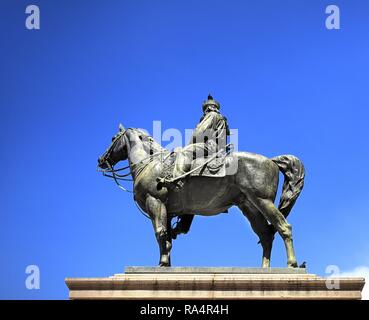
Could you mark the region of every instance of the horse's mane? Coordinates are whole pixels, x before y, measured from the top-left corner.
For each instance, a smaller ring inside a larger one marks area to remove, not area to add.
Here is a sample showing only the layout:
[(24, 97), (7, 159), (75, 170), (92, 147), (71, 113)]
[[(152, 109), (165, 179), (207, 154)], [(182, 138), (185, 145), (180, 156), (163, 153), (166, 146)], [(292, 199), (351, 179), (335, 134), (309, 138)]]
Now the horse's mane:
[(163, 147), (152, 138), (145, 130), (137, 128), (130, 128), (142, 137), (142, 140), (145, 146), (147, 147), (155, 153), (158, 152), (169, 152), (168, 150)]

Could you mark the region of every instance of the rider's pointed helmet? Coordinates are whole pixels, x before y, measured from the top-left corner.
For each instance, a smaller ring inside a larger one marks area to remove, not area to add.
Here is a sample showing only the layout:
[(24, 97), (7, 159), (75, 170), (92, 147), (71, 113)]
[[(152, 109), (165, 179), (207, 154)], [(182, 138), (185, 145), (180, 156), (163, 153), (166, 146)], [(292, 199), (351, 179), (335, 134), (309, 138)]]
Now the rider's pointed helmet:
[(220, 109), (220, 105), (217, 101), (213, 99), (213, 98), (209, 93), (208, 98), (206, 101), (204, 101), (202, 105), (202, 106), (204, 112), (208, 106), (213, 106), (218, 110)]

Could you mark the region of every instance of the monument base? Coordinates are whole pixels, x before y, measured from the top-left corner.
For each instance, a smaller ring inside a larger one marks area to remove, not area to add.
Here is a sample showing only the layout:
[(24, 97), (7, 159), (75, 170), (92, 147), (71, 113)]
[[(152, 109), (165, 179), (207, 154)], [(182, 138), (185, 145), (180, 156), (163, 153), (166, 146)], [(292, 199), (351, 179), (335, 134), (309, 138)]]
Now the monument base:
[[(364, 278), (325, 278), (312, 274), (308, 274), (305, 269), (298, 268), (294, 269), (288, 268), (235, 268), (174, 267), (168, 268), (152, 267), (127, 267), (124, 273), (105, 278), (67, 278), (65, 281), (69, 289), (69, 299), (76, 299), (164, 299), (285, 299), (361, 299), (361, 292), (365, 283)], [(339, 282), (339, 286), (332, 285)]]

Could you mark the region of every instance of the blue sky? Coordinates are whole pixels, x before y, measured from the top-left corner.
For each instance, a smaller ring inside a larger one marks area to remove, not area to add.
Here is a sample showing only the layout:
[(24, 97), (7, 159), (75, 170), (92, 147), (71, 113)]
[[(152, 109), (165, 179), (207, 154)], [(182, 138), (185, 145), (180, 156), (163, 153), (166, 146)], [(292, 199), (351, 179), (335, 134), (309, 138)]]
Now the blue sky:
[[(0, 298), (43, 299), (66, 299), (68, 292), (64, 282), (64, 277), (102, 277), (121, 272), (128, 265), (157, 265), (158, 250), (151, 224), (137, 210), (130, 195), (122, 193), (113, 183), (96, 172), (96, 160), (108, 145), (120, 121), (126, 126), (152, 129), (152, 120), (161, 120), (163, 129), (176, 128), (182, 131), (195, 126), (201, 115), (201, 103), (210, 91), (219, 102), (231, 128), (239, 129), (239, 149), (271, 156), (291, 153), (302, 159), (306, 168), (305, 187), (289, 218), (293, 228), (296, 253), (299, 262), (307, 261), (309, 272), (324, 275), (326, 266), (335, 264), (343, 271), (369, 265), (369, 244), (368, 237), (369, 211), (368, 170), (369, 80), (369, 2), (356, 0), (344, 1), (265, 1), (206, 0), (114, 1), (8, 1), (2, 1), (0, 13), (0, 169)], [(197, 217), (189, 234), (176, 240), (172, 252), (173, 265), (218, 266), (260, 266), (261, 249), (245, 218), (235, 207), (227, 214), (209, 218)], [(341, 30), (325, 29), (325, 7), (333, 2), (341, 9)], [(25, 28), (25, 9), (28, 4), (39, 5), (41, 13), (41, 29), (30, 31)], [(40, 269), (40, 290), (27, 290), (25, 286), (27, 265), (37, 265)], [(283, 242), (277, 236), (272, 257), (272, 266), (286, 266)]]

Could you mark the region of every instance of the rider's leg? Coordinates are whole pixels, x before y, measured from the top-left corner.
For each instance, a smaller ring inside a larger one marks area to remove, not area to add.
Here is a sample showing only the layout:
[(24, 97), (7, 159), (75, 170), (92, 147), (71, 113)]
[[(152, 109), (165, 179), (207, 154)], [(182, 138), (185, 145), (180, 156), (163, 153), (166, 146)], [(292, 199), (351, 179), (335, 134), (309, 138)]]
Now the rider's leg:
[(180, 150), (181, 151), (177, 152), (176, 158), (173, 171), (173, 178), (179, 177), (189, 171), (191, 167), (192, 155), (192, 147), (189, 148)]
[(194, 159), (204, 157), (205, 153), (207, 150), (207, 146), (203, 143), (197, 143), (195, 144), (191, 144), (185, 147), (178, 152), (177, 155), (175, 162), (173, 174), (173, 179), (178, 177), (186, 173), (186, 172), (190, 171), (192, 162)]
[(195, 144), (191, 144), (177, 151), (177, 153), (174, 165), (172, 176), (170, 179), (161, 178), (157, 178), (157, 189), (160, 190), (164, 187), (169, 187), (174, 185), (173, 182), (176, 182), (177, 186), (180, 186), (184, 183), (178, 178), (191, 170), (192, 161), (197, 158), (202, 157), (208, 152), (206, 144), (202, 143), (197, 143)]

